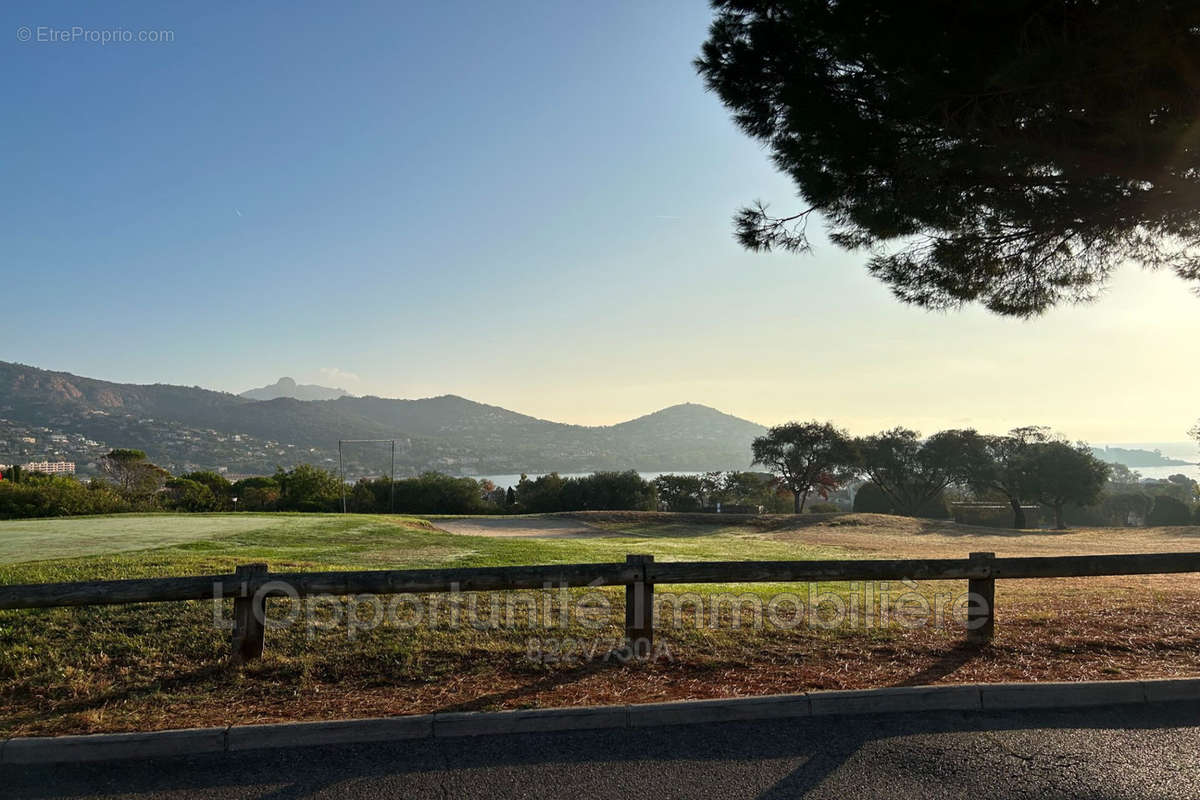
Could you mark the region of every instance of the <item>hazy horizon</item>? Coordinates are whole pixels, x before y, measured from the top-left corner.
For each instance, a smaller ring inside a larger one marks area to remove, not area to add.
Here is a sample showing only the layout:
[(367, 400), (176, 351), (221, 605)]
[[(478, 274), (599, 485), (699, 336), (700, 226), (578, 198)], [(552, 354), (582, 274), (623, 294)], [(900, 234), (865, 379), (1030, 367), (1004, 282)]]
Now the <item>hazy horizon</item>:
[[(504, 406), (484, 398), (444, 392), (437, 394), (414, 396), (405, 396), (365, 393), (353, 393), (355, 397), (375, 396), (385, 399), (408, 400), (433, 399), (444, 396), (456, 396), (486, 405), (499, 406), (510, 411), (552, 422), (591, 427), (611, 425), (629, 421), (679, 405), (700, 405), (767, 427), (789, 421), (808, 419), (800, 416), (763, 421), (694, 399), (646, 409), (626, 417), (603, 422), (579, 422), (569, 418), (558, 418), (533, 414), (519, 407)], [(1200, 457), (1200, 443), (1185, 436), (1174, 440), (1133, 439), (1129, 440), (1100, 440), (1074, 434), (1071, 430), (1047, 426), (1073, 440), (1083, 440), (1095, 447), (1122, 447), (1132, 449), (1161, 450), (1165, 456), (1180, 459)], [(250, 387), (240, 391), (189, 383), (175, 385), (217, 390), (240, 396), (245, 391), (261, 387)], [(864, 435), (883, 429), (846, 426), (839, 420), (833, 419), (840, 427), (848, 427), (850, 434)], [(991, 428), (972, 426), (985, 433), (1005, 433), (1016, 425)], [(321, 388), (342, 388), (328, 386), (318, 383), (323, 378), (319, 375), (311, 381), (297, 380), (299, 386), (317, 385)], [(55, 372), (69, 372), (51, 367), (28, 364), (26, 365)], [(266, 382), (261, 386), (273, 386), (280, 380), (291, 376), (283, 376)], [(103, 375), (78, 375), (90, 379), (109, 380)], [(927, 428), (921, 433), (930, 433), (953, 425)], [(141, 381), (138, 385), (161, 383), (165, 381)], [(899, 426), (913, 427), (900, 421)], [(1020, 424), (1041, 424), (1034, 422), (1025, 422)]]

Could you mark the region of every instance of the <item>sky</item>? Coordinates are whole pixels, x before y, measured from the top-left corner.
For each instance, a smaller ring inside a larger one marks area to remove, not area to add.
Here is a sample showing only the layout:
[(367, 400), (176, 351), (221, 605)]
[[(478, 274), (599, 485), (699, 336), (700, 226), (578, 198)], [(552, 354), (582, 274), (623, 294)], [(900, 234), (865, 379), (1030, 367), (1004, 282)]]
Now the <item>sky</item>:
[(739, 207), (760, 198), (782, 213), (801, 207), (790, 181), (775, 172), (762, 148), (741, 133), (692, 68), (712, 15), (705, 2), (660, 0), (650, 3), (199, 3), (5, 3), (0, 12), (0, 98), (7, 112), (0, 134), (0, 296), (5, 319), (0, 358), (112, 381), (196, 385), (237, 392), (287, 376), (366, 394), (411, 398), (453, 393), (551, 420), (606, 425), (680, 402), (702, 403), (768, 425), (792, 419), (830, 419), (858, 434), (902, 424), (922, 431), (969, 426), (992, 432), (1035, 423), (1093, 442), (1179, 442), (1200, 415), (1200, 338), (1195, 336), (1200, 300), (1176, 277), (1128, 268), (1117, 275), (1100, 301), (1025, 321), (997, 317), (977, 308), (937, 314), (902, 305), (864, 271), (865, 254), (840, 251), (816, 235), (812, 255), (748, 253), (733, 240), (731, 217)]

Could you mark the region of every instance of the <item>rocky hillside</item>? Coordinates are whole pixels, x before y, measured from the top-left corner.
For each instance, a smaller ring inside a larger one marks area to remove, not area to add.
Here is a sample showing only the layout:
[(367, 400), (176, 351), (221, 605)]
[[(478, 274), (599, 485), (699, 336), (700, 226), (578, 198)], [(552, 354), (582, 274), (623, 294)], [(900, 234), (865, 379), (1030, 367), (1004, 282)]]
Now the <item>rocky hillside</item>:
[[(336, 399), (305, 401), (288, 397), (260, 400), (194, 387), (121, 384), (0, 361), (0, 416), (10, 439), (0, 442), (0, 461), (53, 455), (36, 440), (55, 436), (82, 437), (110, 446), (133, 446), (146, 450), (153, 459), (176, 470), (225, 467), (232, 472), (264, 472), (303, 461), (330, 464), (336, 457), (338, 439), (397, 438), (398, 469), (408, 472), (435, 469), (461, 474), (562, 471), (583, 472), (601, 469), (696, 470), (743, 468), (749, 465), (749, 443), (764, 427), (700, 405), (683, 403), (618, 425), (590, 427), (551, 422), (451, 395), (414, 400), (343, 396)], [(358, 463), (373, 456), (365, 452), (353, 458), (363, 471), (378, 471), (378, 466)]]

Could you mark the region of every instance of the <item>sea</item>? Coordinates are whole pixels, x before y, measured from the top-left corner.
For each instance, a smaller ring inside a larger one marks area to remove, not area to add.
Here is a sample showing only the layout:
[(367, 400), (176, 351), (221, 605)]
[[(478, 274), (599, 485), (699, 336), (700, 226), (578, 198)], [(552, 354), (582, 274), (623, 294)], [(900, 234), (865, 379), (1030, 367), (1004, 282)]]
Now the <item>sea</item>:
[[(1200, 462), (1200, 445), (1194, 442), (1172, 442), (1106, 443), (1092, 444), (1096, 448), (1117, 447), (1128, 449), (1157, 450), (1165, 457), (1190, 462)], [(1138, 467), (1129, 467), (1144, 478), (1151, 479), (1164, 479), (1174, 474), (1183, 474), (1200, 482), (1200, 463), (1190, 463), (1185, 465)]]
[[(1158, 449), (1164, 457), (1191, 462), (1200, 462), (1200, 446), (1195, 442), (1154, 442), (1122, 443), (1093, 443), (1094, 448), (1115, 447), (1153, 451)], [(1184, 465), (1140, 467), (1130, 467), (1144, 478), (1151, 479), (1164, 479), (1174, 474), (1183, 474), (1200, 482), (1200, 463), (1191, 463)], [(520, 473), (477, 476), (469, 476), (478, 480), (489, 479), (498, 487), (516, 486), (520, 479)], [(637, 473), (645, 480), (650, 481), (664, 474), (699, 475), (705, 473), (692, 471), (667, 471), (665, 472), (641, 472)], [(563, 477), (582, 477), (590, 473), (559, 473)], [(529, 479), (536, 479), (540, 474), (528, 473)]]
[[(498, 487), (515, 487), (519, 482), (521, 474), (512, 474), (487, 475), (479, 476), (467, 476), (479, 481), (490, 480)], [(679, 470), (681, 471), (637, 472), (643, 480), (652, 481), (663, 474), (682, 475), (701, 475), (706, 473), (700, 472)], [(572, 478), (585, 477), (592, 473), (558, 473), (562, 478)], [(527, 473), (527, 477), (531, 480), (535, 480), (542, 475), (537, 473)]]

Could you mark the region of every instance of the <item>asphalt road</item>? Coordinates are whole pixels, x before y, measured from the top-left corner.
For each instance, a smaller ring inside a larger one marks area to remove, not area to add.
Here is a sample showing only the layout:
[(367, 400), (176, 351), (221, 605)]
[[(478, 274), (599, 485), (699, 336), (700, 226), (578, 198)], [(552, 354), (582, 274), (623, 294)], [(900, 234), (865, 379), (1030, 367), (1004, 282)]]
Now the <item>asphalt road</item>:
[(1200, 702), (1166, 706), (1013, 713), (953, 713), (729, 723), (678, 727), (414, 741), (382, 744), (263, 751), (139, 762), (0, 768), (0, 796), (7, 798), (111, 797), (166, 798), (382, 798), (612, 798), (832, 798), (858, 800), (882, 796), (916, 798), (1200, 798)]

